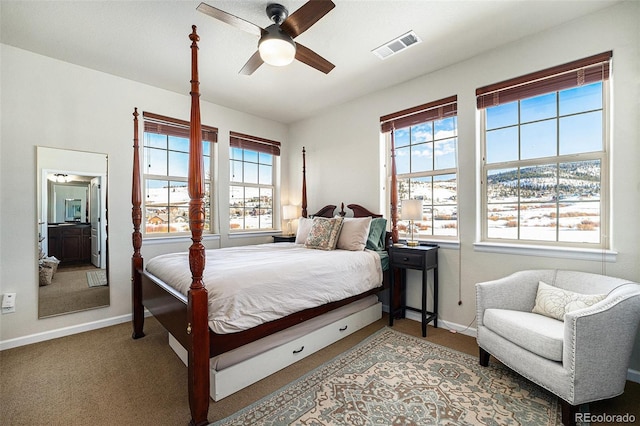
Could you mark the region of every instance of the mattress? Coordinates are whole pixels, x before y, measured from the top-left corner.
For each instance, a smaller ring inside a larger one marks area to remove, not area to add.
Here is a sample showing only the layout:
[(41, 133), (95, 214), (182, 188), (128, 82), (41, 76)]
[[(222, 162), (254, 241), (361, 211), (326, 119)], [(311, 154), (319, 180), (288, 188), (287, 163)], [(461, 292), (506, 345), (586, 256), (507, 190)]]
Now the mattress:
[[(278, 243), (226, 248), (206, 251), (206, 261), (203, 279), (209, 297), (209, 325), (213, 331), (220, 334), (239, 332), (293, 313), (350, 297), (381, 286), (383, 276), (380, 256), (377, 252), (368, 250), (360, 251), (334, 250), (329, 251), (309, 249), (300, 244), (290, 243)], [(187, 252), (157, 256), (146, 263), (146, 271), (186, 295), (192, 282)]]

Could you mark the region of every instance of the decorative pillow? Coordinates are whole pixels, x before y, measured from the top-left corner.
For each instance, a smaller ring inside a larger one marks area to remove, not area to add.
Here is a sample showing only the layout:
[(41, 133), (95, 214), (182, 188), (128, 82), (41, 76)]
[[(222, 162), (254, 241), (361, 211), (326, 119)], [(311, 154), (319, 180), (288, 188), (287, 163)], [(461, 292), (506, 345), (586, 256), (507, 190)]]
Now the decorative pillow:
[(298, 221), (298, 227), (296, 235), (295, 244), (305, 244), (308, 235), (313, 223), (313, 219), (301, 217)]
[(368, 237), (372, 217), (363, 217), (361, 218), (344, 218), (342, 226), (337, 243), (336, 248), (341, 249), (355, 251), (361, 251), (365, 249)]
[(315, 217), (305, 243), (305, 246), (309, 248), (325, 250), (333, 250), (335, 249), (343, 222), (343, 217), (333, 218)]
[(535, 304), (532, 312), (547, 316), (558, 320), (563, 321), (565, 313), (588, 307), (604, 299), (606, 294), (597, 295), (577, 293), (555, 287), (540, 281), (538, 287)]
[(379, 251), (385, 249), (385, 240), (387, 219), (381, 217), (379, 218), (373, 218), (371, 221), (368, 239), (367, 238), (366, 248), (372, 250)]

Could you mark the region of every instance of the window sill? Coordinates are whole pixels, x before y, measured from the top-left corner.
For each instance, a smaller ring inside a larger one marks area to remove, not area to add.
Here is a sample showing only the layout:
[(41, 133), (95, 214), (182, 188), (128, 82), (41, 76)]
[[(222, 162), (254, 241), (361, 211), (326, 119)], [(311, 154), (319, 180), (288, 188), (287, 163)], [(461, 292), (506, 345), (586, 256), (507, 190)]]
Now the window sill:
[[(143, 245), (152, 245), (159, 244), (176, 243), (191, 242), (191, 234), (187, 234), (183, 235), (172, 236), (154, 237), (143, 237)], [(211, 241), (220, 240), (220, 234), (205, 234), (201, 237), (203, 241)]]
[(263, 231), (246, 231), (234, 233), (229, 233), (228, 235), (229, 239), (250, 238), (263, 237), (275, 235), (279, 235), (283, 234), (281, 230), (267, 230)]
[(486, 242), (474, 243), (474, 250), (480, 252), (533, 256), (546, 257), (562, 258), (578, 260), (601, 261), (615, 263), (617, 256), (617, 252), (613, 250), (603, 249), (592, 249), (568, 247), (553, 247), (529, 245), (522, 245)]

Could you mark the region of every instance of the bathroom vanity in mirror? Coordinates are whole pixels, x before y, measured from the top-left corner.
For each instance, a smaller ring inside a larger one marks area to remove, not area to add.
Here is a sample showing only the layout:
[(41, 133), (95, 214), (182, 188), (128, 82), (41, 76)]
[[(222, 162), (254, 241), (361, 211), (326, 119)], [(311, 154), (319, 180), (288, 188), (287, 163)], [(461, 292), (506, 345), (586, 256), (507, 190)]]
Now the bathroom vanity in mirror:
[(47, 232), (48, 238), (48, 255), (56, 257), (61, 262), (60, 265), (65, 266), (71, 264), (91, 264), (92, 259), (91, 246), (91, 225), (88, 223), (62, 223), (60, 224), (49, 224)]

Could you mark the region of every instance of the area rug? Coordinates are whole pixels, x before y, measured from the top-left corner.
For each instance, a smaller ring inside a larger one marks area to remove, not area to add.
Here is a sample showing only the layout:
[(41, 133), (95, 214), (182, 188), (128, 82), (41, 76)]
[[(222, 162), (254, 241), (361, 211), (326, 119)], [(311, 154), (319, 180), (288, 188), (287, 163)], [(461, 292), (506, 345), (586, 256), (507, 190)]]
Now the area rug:
[(90, 287), (104, 286), (107, 285), (107, 281), (106, 270), (99, 270), (97, 271), (89, 271), (86, 273), (88, 285)]
[(299, 379), (231, 416), (212, 424), (216, 426), (225, 425), (436, 425), (521, 425), (542, 426), (561, 425), (560, 410), (556, 397), (499, 364), (492, 364), (488, 367), (479, 367), (477, 358), (388, 328), (383, 328), (355, 347), (314, 370)]

